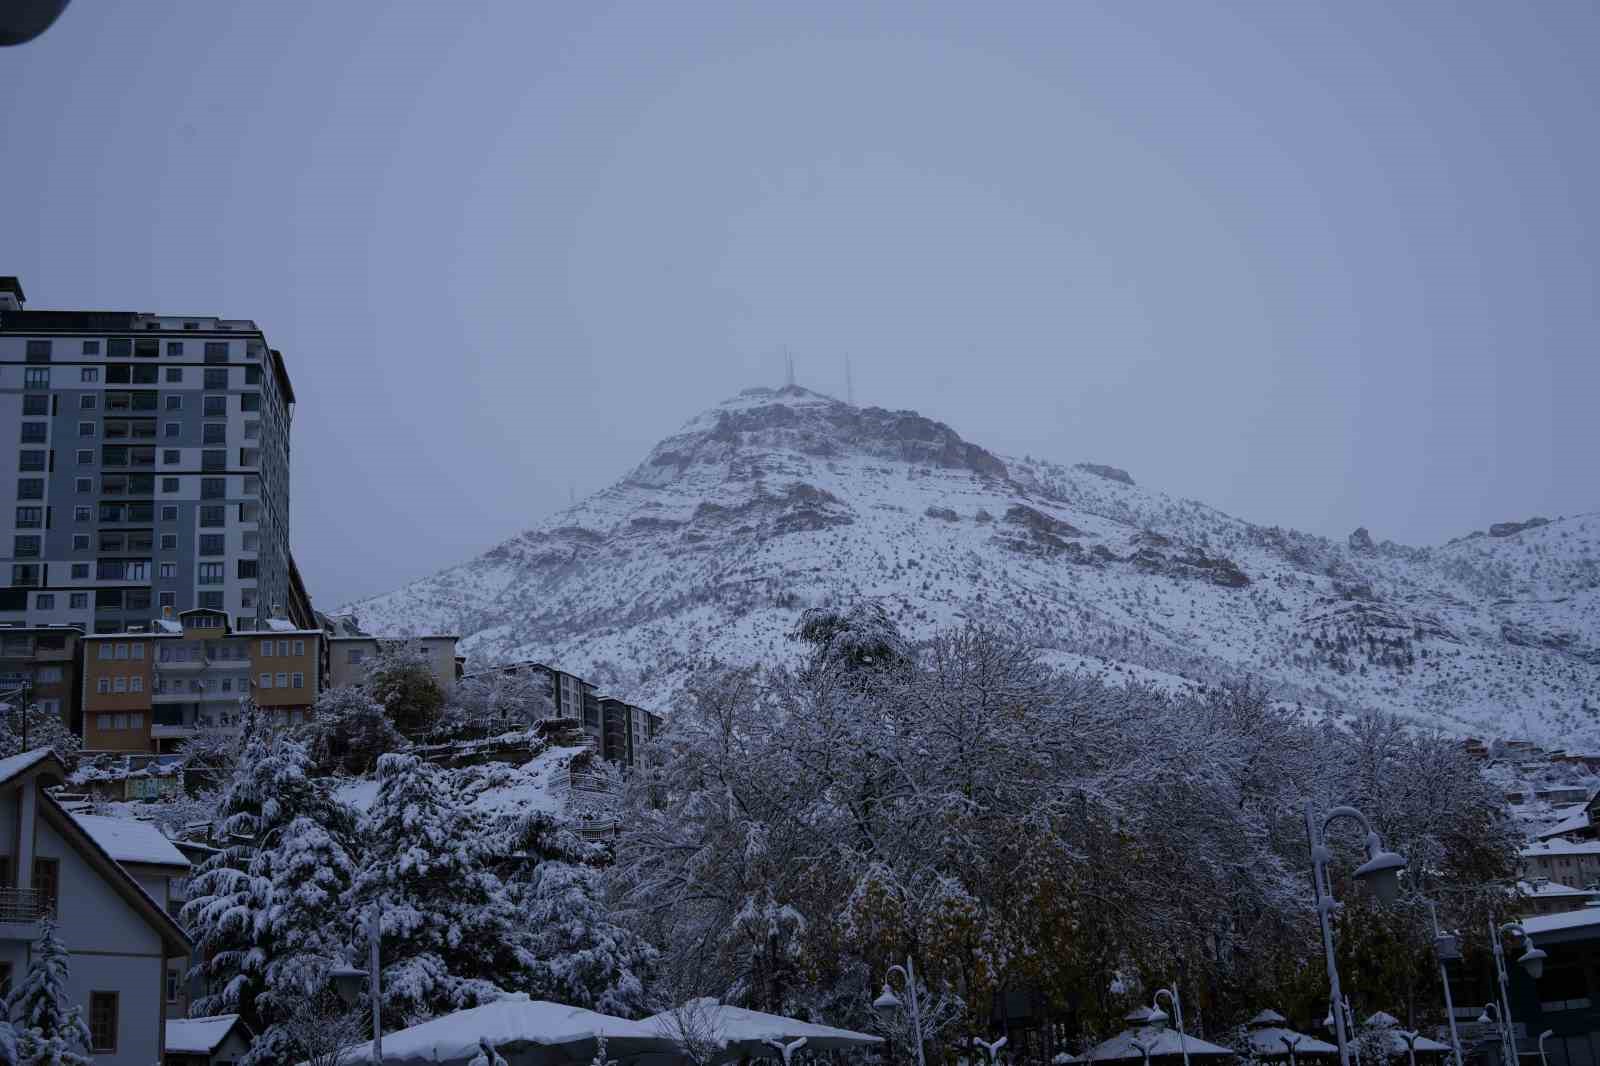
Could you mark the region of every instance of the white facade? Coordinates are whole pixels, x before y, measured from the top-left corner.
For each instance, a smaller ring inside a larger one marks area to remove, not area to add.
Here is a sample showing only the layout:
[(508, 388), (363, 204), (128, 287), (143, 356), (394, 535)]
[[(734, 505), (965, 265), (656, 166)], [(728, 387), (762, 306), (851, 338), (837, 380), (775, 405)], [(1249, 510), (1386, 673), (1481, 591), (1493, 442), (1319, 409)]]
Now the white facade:
[(60, 783), (64, 775), (60, 762), (44, 749), (0, 761), (0, 847), (5, 853), (6, 884), (0, 888), (0, 964), (9, 964), (13, 983), (24, 979), (40, 934), (40, 915), (53, 910), (59, 938), (70, 954), (69, 994), (99, 1038), (91, 1055), (101, 1066), (148, 1066), (161, 1060), (163, 1049), (165, 971), (169, 959), (186, 955), (189, 945), (185, 934), (162, 906), (166, 887), (161, 877), (145, 878), (149, 886), (120, 866), (89, 832), (44, 791), (46, 786)]

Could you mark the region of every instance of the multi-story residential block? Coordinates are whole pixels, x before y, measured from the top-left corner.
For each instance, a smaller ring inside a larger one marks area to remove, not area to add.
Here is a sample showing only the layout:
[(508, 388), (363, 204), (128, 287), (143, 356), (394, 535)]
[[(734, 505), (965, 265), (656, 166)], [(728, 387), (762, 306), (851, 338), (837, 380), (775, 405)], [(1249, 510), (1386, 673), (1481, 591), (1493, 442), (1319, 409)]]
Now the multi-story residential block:
[(303, 627), (314, 624), (289, 548), (289, 448), (294, 395), (282, 356), (251, 320), (125, 312), (26, 310), (18, 279), (5, 276), (0, 286), (0, 432), (12, 434), (0, 464), (0, 622), (72, 623), (94, 633), (120, 632), (143, 623), (162, 608), (223, 610), (240, 630), (261, 626), (279, 604)]
[(456, 648), (459, 637), (455, 635), (431, 635), (401, 638), (384, 638), (367, 635), (333, 635), (328, 638), (328, 685), (333, 689), (361, 683), (371, 666), (390, 648), (403, 647), (413, 650), (422, 656), (447, 699), (453, 695), (459, 678)]
[(493, 672), (544, 678), (554, 717), (574, 720), (579, 724), (587, 742), (597, 754), (614, 763), (631, 768), (643, 765), (644, 745), (662, 729), (664, 721), (659, 715), (616, 698), (598, 695), (596, 686), (578, 676), (546, 664), (531, 661), (494, 667), (467, 675), (471, 677)]
[(1571, 841), (1564, 839), (1552, 839), (1524, 848), (1520, 853), (1525, 877), (1530, 880), (1545, 879), (1583, 889), (1600, 883), (1600, 840)]
[[(68, 995), (71, 1003), (81, 1007), (90, 1030), (93, 1060), (105, 1066), (148, 1066), (162, 1060), (165, 1013), (163, 993), (169, 961), (185, 958), (193, 948), (183, 929), (165, 909), (167, 886), (181, 871), (169, 845), (161, 849), (148, 827), (126, 830), (69, 814), (46, 790), (62, 783), (65, 770), (48, 748), (0, 760), (0, 981), (18, 981), (24, 976), (45, 915), (56, 917), (58, 935), (69, 954)], [(126, 855), (126, 865), (114, 856)]]
[(36, 706), (43, 712), (58, 715), (65, 726), (76, 731), (81, 721), (80, 678), (83, 631), (67, 626), (44, 627), (19, 627), (0, 629), (0, 702), (11, 702), (20, 706), (22, 699)]
[(251, 701), (277, 723), (294, 724), (304, 720), (319, 693), (322, 629), (299, 629), (285, 619), (268, 618), (264, 628), (236, 632), (224, 611), (200, 608), (179, 613), (177, 621), (157, 619), (150, 631), (86, 636), (83, 677), (83, 738), (85, 751), (171, 752), (200, 728), (236, 729), (241, 726), (245, 700)]

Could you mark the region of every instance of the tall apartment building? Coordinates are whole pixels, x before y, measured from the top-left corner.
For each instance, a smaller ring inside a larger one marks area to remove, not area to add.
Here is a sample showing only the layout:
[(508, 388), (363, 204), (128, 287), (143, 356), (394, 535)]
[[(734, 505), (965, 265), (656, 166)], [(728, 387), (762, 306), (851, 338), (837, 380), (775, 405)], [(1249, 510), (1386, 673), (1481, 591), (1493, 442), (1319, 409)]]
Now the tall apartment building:
[(0, 433), (15, 434), (0, 452), (0, 624), (76, 624), (91, 633), (117, 633), (146, 623), (164, 608), (221, 610), (239, 630), (259, 627), (280, 604), (301, 627), (315, 624), (289, 549), (289, 456), (294, 394), (281, 356), (253, 321), (127, 312), (25, 310), (23, 289), (15, 277), (0, 277)]
[(0, 633), (0, 702), (19, 703), (24, 699), (45, 714), (54, 714), (70, 729), (76, 730), (81, 719), (80, 687), (79, 680), (82, 658), (82, 631), (66, 626), (4, 628)]

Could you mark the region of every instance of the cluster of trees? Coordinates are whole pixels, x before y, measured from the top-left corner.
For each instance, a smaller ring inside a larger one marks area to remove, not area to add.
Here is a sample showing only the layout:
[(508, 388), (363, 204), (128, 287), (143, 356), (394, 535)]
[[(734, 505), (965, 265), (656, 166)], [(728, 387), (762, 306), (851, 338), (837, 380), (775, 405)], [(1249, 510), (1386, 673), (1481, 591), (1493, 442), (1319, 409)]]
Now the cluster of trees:
[[(1497, 794), (1452, 742), (1379, 715), (1315, 723), (1248, 684), (1177, 696), (1134, 684), (1117, 687), (1045, 667), (1029, 641), (1002, 628), (966, 625), (911, 648), (883, 609), (871, 603), (807, 614), (795, 634), (810, 650), (799, 670), (709, 669), (674, 713), (643, 771), (629, 779), (611, 886), (618, 911), (660, 950), (661, 981), (680, 998), (701, 993), (767, 1010), (870, 1026), (867, 1007), (891, 962), (914, 956), (953, 1037), (987, 1030), (996, 995), (1025, 992), (1059, 1021), (1088, 1035), (1120, 1028), (1120, 1015), (1157, 983), (1179, 982), (1194, 1011), (1219, 1028), (1269, 1005), (1298, 1017), (1322, 1016), (1327, 994), (1307, 875), (1306, 805), (1357, 804), (1410, 863), (1402, 906), (1378, 913), (1350, 883), (1340, 881), (1339, 945), (1352, 997), (1363, 1010), (1386, 1009), (1417, 1025), (1439, 1013), (1424, 895), (1444, 900), (1443, 915), (1470, 930), (1508, 897), (1518, 842)], [(1362, 862), (1356, 833), (1334, 829), (1341, 877)]]
[(327, 779), (318, 776), (308, 741), (254, 728), (253, 722), (217, 801), (221, 850), (196, 870), (181, 917), (196, 942), (196, 970), (211, 991), (192, 1005), (196, 1015), (238, 1012), (257, 1035), (248, 1063), (297, 1062), (309, 1051), (295, 1019), (327, 1011), (330, 967), (365, 960), (373, 904), (381, 915), (382, 1009), (386, 1026), (399, 1028), (439, 1014), (492, 1001), (511, 991), (627, 1014), (640, 1013), (655, 952), (642, 938), (613, 922), (603, 900), (603, 851), (582, 841), (548, 815), (491, 816), (472, 804), (492, 770), (443, 771), (409, 753), (386, 753), (376, 760), (377, 795), (363, 812), (340, 802)]
[(6, 1020), (0, 1020), (0, 1064), (7, 1066), (88, 1066), (92, 1061), (90, 1054), (91, 1037), (80, 1006), (73, 1005), (68, 990), (69, 954), (57, 935), (54, 921), (47, 918), (42, 924), (41, 933), (25, 978), (6, 998)]

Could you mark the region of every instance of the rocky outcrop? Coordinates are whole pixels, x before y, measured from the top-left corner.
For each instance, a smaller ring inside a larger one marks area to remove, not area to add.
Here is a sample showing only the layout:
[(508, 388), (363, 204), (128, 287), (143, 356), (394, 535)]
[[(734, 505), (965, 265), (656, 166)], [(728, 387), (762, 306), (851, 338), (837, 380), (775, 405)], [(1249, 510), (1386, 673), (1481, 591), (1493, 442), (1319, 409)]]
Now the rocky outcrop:
[(1347, 537), (1347, 546), (1353, 551), (1365, 554), (1374, 551), (1375, 545), (1366, 527), (1359, 527)]
[(1074, 468), (1109, 480), (1116, 481), (1131, 486), (1136, 484), (1127, 471), (1112, 466), (1093, 463), (1077, 463)]
[(960, 515), (952, 509), (933, 506), (929, 506), (924, 513), (926, 517), (938, 519), (948, 522), (960, 522)]
[(1500, 538), (1512, 536), (1525, 530), (1550, 524), (1550, 520), (1542, 517), (1535, 516), (1523, 522), (1511, 522), (1497, 523), (1490, 526), (1488, 532), (1490, 536)]

